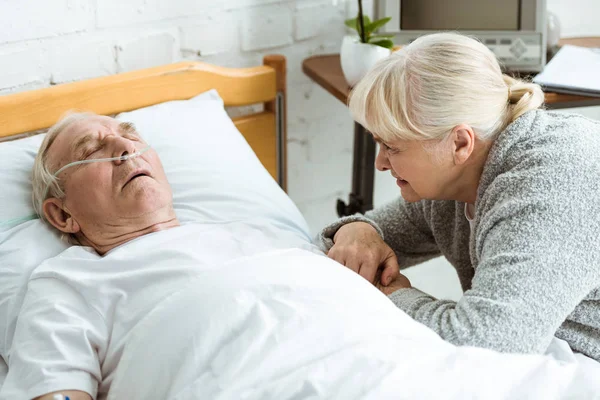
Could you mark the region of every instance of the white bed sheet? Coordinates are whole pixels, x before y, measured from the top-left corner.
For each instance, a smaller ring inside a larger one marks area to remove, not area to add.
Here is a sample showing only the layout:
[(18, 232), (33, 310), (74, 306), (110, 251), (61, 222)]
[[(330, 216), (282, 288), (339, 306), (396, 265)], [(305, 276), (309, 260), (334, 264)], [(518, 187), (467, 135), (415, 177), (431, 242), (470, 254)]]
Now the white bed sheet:
[[(562, 360), (572, 360), (572, 356), (580, 365), (580, 367), (584, 376), (582, 385), (584, 388), (587, 384), (586, 382), (592, 379), (597, 379), (597, 374), (600, 368), (597, 362), (580, 354), (573, 354), (567, 343), (559, 339), (555, 339), (546, 353), (547, 354)], [(0, 391), (8, 372), (8, 367), (4, 359), (0, 358)], [(600, 393), (599, 395), (596, 397), (600, 397)]]
[[(104, 277), (109, 267), (122, 272), (133, 270), (148, 271), (152, 263), (162, 262), (158, 256), (167, 248), (171, 275), (188, 264), (198, 273), (183, 275), (182, 284), (173, 286), (163, 278), (141, 285), (140, 290), (150, 290), (161, 299), (117, 344), (104, 361), (103, 368), (115, 361), (113, 370), (102, 372), (108, 378), (98, 399), (294, 399), (481, 398), (489, 399), (516, 398), (592, 398), (600, 392), (600, 365), (590, 360), (587, 364), (578, 361), (565, 343), (557, 340), (550, 350), (551, 357), (500, 354), (489, 350), (452, 346), (398, 309), (372, 285), (353, 272), (320, 254), (294, 247), (312, 248), (299, 235), (273, 227), (270, 232), (260, 223), (252, 230), (243, 223), (196, 227), (192, 225), (148, 235), (110, 253), (97, 261), (108, 265), (93, 269), (77, 264), (87, 278), (79, 281), (80, 291), (106, 288), (91, 271), (96, 270)], [(69, 274), (64, 254), (54, 276)], [(192, 258), (192, 251), (204, 264), (186, 263), (182, 259)], [(9, 384), (6, 380), (0, 398), (23, 398), (5, 396)], [(162, 285), (167, 285), (168, 294), (158, 296)], [(89, 298), (108, 299), (105, 291), (103, 296), (90, 294)], [(133, 301), (135, 297), (130, 284), (128, 300)], [(141, 253), (147, 260), (139, 263)], [(177, 254), (178, 245), (185, 251)], [(120, 307), (128, 305), (120, 299)], [(164, 235), (171, 237), (172, 246)]]
[[(416, 322), (398, 309), (365, 280), (328, 259), (302, 250), (287, 250), (246, 258), (227, 265), (228, 274), (215, 273), (189, 283), (187, 287), (174, 294), (142, 322), (131, 335), (113, 381), (108, 399), (196, 399), (200, 398), (225, 399), (446, 399), (593, 398), (600, 395), (600, 365), (592, 361), (587, 367), (577, 361), (571, 352), (558, 341), (552, 351), (555, 356), (501, 354), (489, 350), (449, 345), (426, 327)], [(332, 281), (337, 283), (337, 291), (332, 293)]]

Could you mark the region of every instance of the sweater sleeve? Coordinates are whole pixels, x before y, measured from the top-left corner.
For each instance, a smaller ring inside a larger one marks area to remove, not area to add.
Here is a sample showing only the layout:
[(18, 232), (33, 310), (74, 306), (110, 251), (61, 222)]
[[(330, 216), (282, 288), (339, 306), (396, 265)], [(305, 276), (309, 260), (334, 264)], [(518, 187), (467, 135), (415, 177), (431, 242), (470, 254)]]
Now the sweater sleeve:
[(343, 218), (324, 228), (317, 237), (316, 241), (323, 251), (327, 252), (334, 245), (333, 238), (335, 234), (343, 225), (353, 222), (365, 222), (371, 224), (378, 232), (389, 246), (394, 250), (401, 268), (406, 268), (428, 260), (441, 254), (424, 215), (422, 202), (418, 203), (407, 203), (401, 197), (385, 205), (367, 212), (364, 216), (359, 214)]
[(457, 345), (470, 345), (508, 352), (543, 352), (559, 327), (586, 295), (600, 285), (600, 253), (596, 242), (600, 229), (600, 203), (597, 199), (600, 189), (596, 179), (588, 179), (598, 173), (578, 174), (562, 162), (543, 171), (534, 165), (499, 176), (489, 187), (477, 206), (478, 222), (475, 233), (475, 257), (478, 261), (471, 287), (458, 302), (435, 299), (416, 289), (400, 289), (389, 296), (394, 303), (416, 320), (431, 328), (446, 340)]

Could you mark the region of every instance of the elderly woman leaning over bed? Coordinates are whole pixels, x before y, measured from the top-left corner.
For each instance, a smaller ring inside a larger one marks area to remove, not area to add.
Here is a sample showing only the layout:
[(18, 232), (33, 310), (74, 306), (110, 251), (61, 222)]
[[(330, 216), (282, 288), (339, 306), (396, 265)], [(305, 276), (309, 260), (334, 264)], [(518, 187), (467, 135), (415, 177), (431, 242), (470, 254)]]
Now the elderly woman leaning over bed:
[[(325, 228), (318, 237), (328, 255), (374, 283), (400, 308), (453, 344), (485, 347), (505, 352), (544, 352), (554, 335), (568, 342), (572, 349), (600, 362), (600, 127), (600, 123), (577, 115), (559, 114), (538, 109), (544, 100), (539, 86), (504, 76), (494, 56), (483, 44), (459, 34), (443, 33), (421, 37), (406, 48), (379, 62), (353, 91), (349, 105), (355, 119), (368, 129), (380, 146), (375, 166), (381, 171), (389, 171), (396, 178), (402, 197), (363, 216), (349, 216)], [(442, 254), (456, 269), (465, 295), (457, 302), (436, 299), (412, 287), (408, 279), (398, 272), (398, 265), (404, 269)]]

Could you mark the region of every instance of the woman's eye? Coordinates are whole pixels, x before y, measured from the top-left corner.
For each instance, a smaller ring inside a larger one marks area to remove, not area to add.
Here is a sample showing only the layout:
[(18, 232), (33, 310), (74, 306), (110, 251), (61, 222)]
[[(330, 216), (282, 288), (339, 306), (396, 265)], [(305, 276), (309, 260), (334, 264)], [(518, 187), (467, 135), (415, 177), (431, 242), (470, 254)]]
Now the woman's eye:
[(401, 150), (387, 146), (386, 149), (386, 150), (388, 153), (393, 155), (398, 154), (402, 151)]

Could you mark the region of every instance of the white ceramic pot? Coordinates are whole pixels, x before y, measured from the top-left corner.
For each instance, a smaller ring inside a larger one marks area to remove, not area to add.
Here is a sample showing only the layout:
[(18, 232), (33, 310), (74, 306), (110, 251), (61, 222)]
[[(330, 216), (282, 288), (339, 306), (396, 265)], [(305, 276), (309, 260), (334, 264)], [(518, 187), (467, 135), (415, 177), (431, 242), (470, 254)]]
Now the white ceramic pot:
[(358, 36), (345, 36), (342, 43), (340, 56), (341, 60), (341, 65), (343, 73), (349, 85), (354, 86), (376, 62), (390, 55), (392, 50), (377, 45), (360, 43)]

